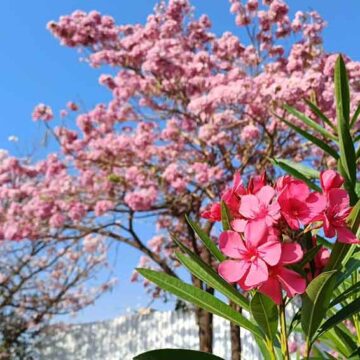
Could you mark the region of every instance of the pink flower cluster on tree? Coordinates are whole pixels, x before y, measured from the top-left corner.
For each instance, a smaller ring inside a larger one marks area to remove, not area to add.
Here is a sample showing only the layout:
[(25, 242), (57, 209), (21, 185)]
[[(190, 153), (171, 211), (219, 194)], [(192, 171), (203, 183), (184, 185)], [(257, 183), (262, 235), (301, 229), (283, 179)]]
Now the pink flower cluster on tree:
[[(359, 244), (359, 240), (348, 227), (346, 220), (351, 210), (349, 196), (346, 190), (340, 188), (345, 180), (333, 170), (325, 170), (320, 176), (323, 193), (312, 192), (304, 182), (287, 176), (279, 178), (274, 186), (268, 185), (264, 176), (251, 179), (248, 188), (242, 185), (239, 174), (235, 175), (234, 186), (223, 194), (222, 199), (231, 212), (231, 224), (232, 230), (227, 230), (220, 235), (219, 246), (222, 252), (232, 259), (223, 261), (219, 266), (218, 270), (222, 277), (232, 283), (237, 283), (245, 291), (256, 289), (272, 298), (276, 304), (280, 304), (282, 300), (282, 290), (286, 291), (288, 297), (304, 293), (306, 286), (306, 279), (286, 266), (299, 262), (303, 256), (302, 246), (296, 242), (296, 231), (309, 226), (313, 229), (323, 227), (325, 236), (332, 238), (337, 234), (337, 241), (348, 244)], [(210, 211), (203, 212), (202, 216), (213, 221), (221, 221), (221, 215), (219, 211), (220, 204), (209, 205)], [(323, 247), (315, 261), (318, 272), (324, 267), (329, 252)]]
[[(75, 239), (60, 243), (51, 239), (32, 241), (2, 243), (0, 250), (0, 352), (4, 359), (22, 358), (32, 355), (34, 343), (41, 344), (41, 335), (45, 333), (52, 319), (60, 315), (73, 314), (93, 303), (106, 291), (110, 290), (115, 283), (113, 279), (101, 282), (94, 279), (106, 263), (106, 247), (92, 236), (81, 241)], [(89, 249), (89, 244), (92, 240), (93, 246)], [(92, 285), (88, 282), (92, 279)]]
[[(107, 252), (108, 246), (101, 235), (90, 234), (80, 237), (62, 230), (63, 237), (58, 229), (64, 226), (66, 218), (56, 211), (50, 200), (56, 189), (49, 188), (47, 180), (65, 169), (53, 156), (35, 166), (28, 165), (10, 156), (3, 150), (0, 156), (0, 200), (2, 224), (1, 231), (0, 264), (0, 350), (5, 359), (16, 358), (17, 351), (31, 349), (32, 336), (41, 334), (54, 316), (75, 313), (91, 304), (102, 294), (114, 285), (114, 279), (100, 281), (96, 279), (97, 274), (107, 266)], [(75, 217), (75, 209), (80, 204), (72, 204), (68, 215)], [(43, 185), (48, 191), (39, 192)], [(26, 240), (19, 243), (15, 240)], [(27, 213), (27, 219), (22, 218)], [(18, 356), (22, 358), (24, 354)]]

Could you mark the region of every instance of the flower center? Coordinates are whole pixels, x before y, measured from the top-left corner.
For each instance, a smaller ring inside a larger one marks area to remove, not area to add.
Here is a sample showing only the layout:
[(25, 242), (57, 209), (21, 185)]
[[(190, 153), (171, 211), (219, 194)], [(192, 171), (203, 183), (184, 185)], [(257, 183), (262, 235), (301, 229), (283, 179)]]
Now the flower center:
[(253, 248), (252, 249), (248, 249), (247, 257), (248, 261), (253, 262), (257, 259), (258, 255), (257, 249)]

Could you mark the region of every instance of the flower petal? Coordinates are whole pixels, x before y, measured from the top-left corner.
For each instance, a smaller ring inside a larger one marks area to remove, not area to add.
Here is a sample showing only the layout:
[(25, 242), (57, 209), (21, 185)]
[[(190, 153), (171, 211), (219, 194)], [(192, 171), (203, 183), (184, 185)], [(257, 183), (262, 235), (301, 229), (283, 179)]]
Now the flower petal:
[(247, 243), (252, 247), (257, 247), (259, 243), (263, 240), (267, 232), (268, 228), (263, 218), (259, 220), (249, 220), (246, 225), (244, 235), (246, 243)]
[(337, 211), (343, 210), (348, 208), (350, 205), (350, 201), (349, 196), (346, 190), (342, 189), (334, 188), (328, 191), (328, 204), (329, 208), (333, 208), (335, 207)]
[(246, 224), (247, 224), (247, 220), (243, 219), (233, 219), (235, 220), (231, 221), (231, 225), (233, 229), (234, 230), (238, 232), (244, 232)]
[(338, 241), (342, 243), (351, 244), (353, 244), (360, 243), (360, 241), (352, 231), (346, 227), (338, 227), (336, 229), (338, 237)]
[(331, 189), (334, 188), (340, 188), (344, 182), (344, 180), (338, 173), (333, 170), (328, 170), (321, 172), (320, 176), (321, 188), (326, 192)]
[(300, 275), (294, 271), (288, 269), (284, 267), (283, 267), (279, 269), (278, 274), (278, 278), (284, 289), (289, 297), (293, 297), (297, 294), (301, 294), (305, 292), (306, 286), (306, 282), (304, 278)]
[(323, 195), (319, 193), (314, 192), (310, 194), (306, 200), (307, 205), (309, 210), (307, 215), (306, 218), (302, 218), (301, 220), (303, 224), (307, 224), (322, 213), (325, 209), (326, 205), (326, 197)]
[(270, 203), (274, 196), (275, 195), (275, 191), (271, 186), (267, 185), (265, 186), (264, 186), (257, 192), (256, 196), (259, 200), (261, 202), (266, 205), (270, 204)]
[(336, 234), (335, 228), (331, 225), (330, 221), (326, 214), (324, 214), (323, 217), (323, 227), (326, 238), (327, 237), (331, 238), (335, 236)]
[(280, 262), (282, 264), (291, 264), (295, 263), (299, 261), (303, 258), (303, 251), (299, 243), (283, 243), (282, 246), (282, 250)]
[(309, 196), (310, 192), (310, 190), (306, 183), (305, 183), (301, 181), (297, 181), (295, 182), (291, 182), (288, 186), (289, 197), (291, 197), (299, 200), (300, 201), (305, 201), (308, 196)]
[(259, 292), (260, 292), (266, 295), (272, 299), (276, 304), (280, 305), (282, 300), (281, 287), (279, 281), (275, 278), (270, 278), (262, 284), (259, 288)]
[(230, 260), (226, 260), (221, 263), (220, 263), (218, 268), (218, 272), (222, 278), (223, 277), (227, 282), (234, 283), (240, 280), (248, 270), (249, 268), (249, 263), (242, 261)]
[(242, 258), (241, 253), (241, 252), (246, 251), (246, 248), (243, 241), (238, 233), (234, 231), (226, 231), (222, 232), (219, 238), (219, 247), (220, 249), (225, 255), (235, 259), (238, 259)]
[(258, 198), (254, 195), (249, 194), (251, 195), (246, 195), (242, 196), (240, 205), (239, 210), (240, 214), (247, 218), (251, 219), (256, 217), (256, 216), (259, 211), (259, 202)]
[(281, 255), (282, 251), (282, 247), (280, 242), (276, 241), (268, 241), (258, 247), (258, 252), (261, 259), (271, 266), (275, 266), (279, 262)]
[(254, 287), (260, 284), (268, 279), (268, 269), (266, 263), (262, 260), (258, 258), (256, 260), (251, 263), (249, 271), (246, 276), (244, 282), (245, 286), (250, 287)]

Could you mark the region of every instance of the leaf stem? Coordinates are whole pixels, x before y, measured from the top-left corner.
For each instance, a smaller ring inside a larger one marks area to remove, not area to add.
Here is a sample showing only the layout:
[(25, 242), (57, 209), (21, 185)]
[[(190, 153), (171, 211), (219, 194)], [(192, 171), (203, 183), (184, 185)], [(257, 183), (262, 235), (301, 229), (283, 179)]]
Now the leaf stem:
[(288, 346), (287, 335), (286, 323), (285, 306), (285, 301), (283, 298), (282, 303), (279, 307), (280, 319), (280, 329), (281, 333), (280, 334), (281, 342), (281, 346), (282, 356), (284, 360), (288, 360), (290, 359)]
[(267, 348), (269, 352), (270, 358), (272, 360), (276, 360), (276, 355), (273, 343), (271, 341), (267, 340), (266, 343)]
[[(357, 337), (357, 345), (360, 346), (360, 319), (359, 314), (355, 314), (353, 317), (353, 319), (356, 331)], [(359, 279), (359, 271), (356, 271), (356, 272), (352, 274), (352, 283), (353, 285), (357, 283)], [(354, 300), (356, 300), (356, 293), (354, 296)]]

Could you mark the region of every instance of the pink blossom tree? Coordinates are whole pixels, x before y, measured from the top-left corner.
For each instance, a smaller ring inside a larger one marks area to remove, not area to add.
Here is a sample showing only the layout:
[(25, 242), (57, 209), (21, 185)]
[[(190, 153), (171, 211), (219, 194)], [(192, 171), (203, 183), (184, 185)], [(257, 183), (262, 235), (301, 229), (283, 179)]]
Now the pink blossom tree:
[(0, 330), (0, 351), (4, 359), (23, 359), (26, 353), (34, 351), (34, 345), (49, 324), (50, 320), (55, 316), (74, 314), (92, 303), (103, 293), (113, 287), (113, 280), (101, 282), (95, 278), (97, 274), (103, 267), (106, 259), (106, 251), (96, 242), (97, 247), (93, 248), (93, 240), (89, 237), (80, 243), (77, 238), (60, 244), (51, 239), (32, 241), (26, 241), (19, 244), (14, 242), (2, 244), (0, 252), (0, 317), (1, 321)]
[[(252, 171), (266, 171), (273, 175), (270, 159), (278, 157), (300, 161), (306, 158), (331, 166), (333, 161), (318, 151), (313, 153), (309, 144), (298, 138), (290, 128), (279, 121), (275, 114), (284, 115), (283, 104), (294, 105), (326, 128), (332, 128), (305, 106), (303, 99), (311, 99), (331, 119), (335, 113), (332, 78), (335, 56), (324, 51), (320, 34), (326, 24), (316, 12), (297, 12), (294, 18), (290, 19), (288, 6), (282, 0), (246, 1), (231, 0), (231, 10), (244, 40), (229, 32), (218, 36), (211, 32), (211, 20), (205, 15), (195, 18), (188, 0), (171, 0), (159, 4), (144, 25), (117, 25), (112, 17), (93, 12), (77, 11), (48, 24), (48, 28), (63, 45), (79, 49), (92, 67), (111, 66), (114, 70), (111, 75), (102, 74), (98, 81), (111, 91), (112, 99), (106, 104), (98, 104), (91, 110), (77, 116), (75, 125), (66, 121), (59, 126), (51, 126), (52, 110), (43, 103), (34, 110), (34, 120), (43, 122), (53, 133), (60, 145), (58, 154), (53, 154), (38, 165), (42, 172), (37, 188), (29, 193), (25, 184), (16, 185), (14, 192), (22, 196), (14, 196), (10, 191), (2, 195), (3, 199), (13, 198), (12, 205), (5, 209), (1, 224), (4, 238), (12, 240), (25, 238), (40, 239), (51, 235), (63, 240), (70, 234), (79, 238), (93, 234), (116, 240), (138, 249), (142, 254), (142, 265), (160, 268), (169, 274), (176, 275), (178, 263), (173, 254), (175, 245), (167, 233), (172, 233), (208, 263), (212, 261), (210, 253), (199, 243), (184, 219), (186, 213), (198, 221), (203, 210), (210, 218), (218, 209), (208, 209), (209, 203), (220, 195), (236, 170), (245, 178)], [(212, 315), (197, 308), (201, 350), (212, 352)], [(353, 105), (360, 101), (360, 88), (357, 80), (360, 64), (347, 59)], [(157, 235), (151, 239), (140, 235), (141, 222), (144, 217), (152, 219)], [(194, 285), (209, 292), (214, 291), (193, 277)], [(206, 222), (203, 229), (209, 234), (215, 233), (211, 222)], [(0, 183), (3, 188), (9, 188), (6, 169)], [(78, 111), (78, 106), (69, 106), (69, 111)], [(233, 337), (238, 338), (238, 330), (233, 327)], [(235, 349), (233, 359), (238, 359), (239, 349)], [(291, 46), (284, 46), (286, 40), (291, 42)], [(295, 117), (289, 119), (300, 125)], [(12, 163), (14, 170), (20, 165)]]
[[(25, 359), (34, 349), (34, 340), (44, 332), (51, 319), (55, 316), (74, 314), (94, 302), (101, 294), (110, 289), (115, 284), (113, 279), (104, 280), (97, 278), (99, 271), (103, 271), (107, 263), (107, 247), (98, 236), (89, 234), (81, 239), (68, 233), (67, 239), (60, 239), (55, 232), (48, 232), (46, 237), (33, 239), (29, 231), (35, 224), (30, 222), (22, 235), (24, 239), (31, 239), (20, 242), (8, 240), (15, 240), (17, 218), (22, 214), (23, 199), (28, 200), (39, 185), (39, 180), (43, 181), (42, 166), (34, 167), (23, 164), (3, 152), (0, 161), (2, 186), (1, 191), (1, 202), (2, 216), (6, 216), (9, 221), (11, 216), (13, 226), (8, 225), (2, 228), (2, 243), (0, 247), (0, 359)], [(38, 214), (46, 214), (46, 206), (41, 208), (37, 207)], [(27, 200), (27, 206), (32, 206)], [(40, 227), (41, 223), (35, 225)]]

